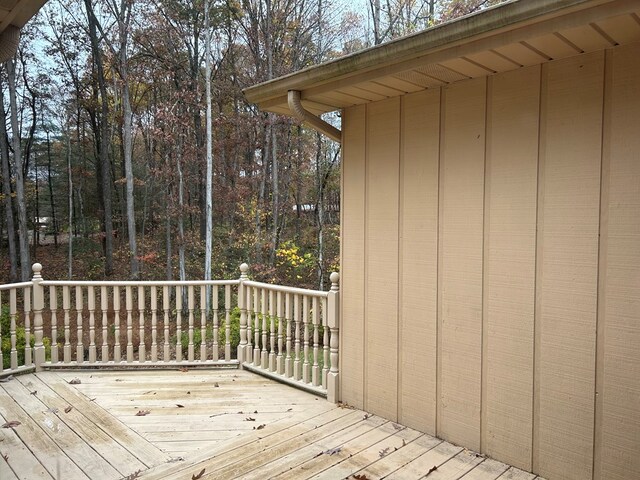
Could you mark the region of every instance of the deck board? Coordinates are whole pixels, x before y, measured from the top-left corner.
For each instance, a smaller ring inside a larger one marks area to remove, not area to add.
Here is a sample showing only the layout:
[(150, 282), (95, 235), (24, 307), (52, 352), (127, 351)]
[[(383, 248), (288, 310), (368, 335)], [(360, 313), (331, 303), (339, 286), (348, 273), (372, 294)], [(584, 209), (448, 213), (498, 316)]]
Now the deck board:
[[(334, 405), (314, 395), (268, 380), (246, 371), (98, 371), (59, 370), (25, 375), (0, 385), (0, 422), (18, 420), (22, 423), (16, 429), (0, 429), (0, 453), (8, 455), (7, 461), (0, 457), (0, 479), (121, 479), (136, 473), (143, 479), (185, 479), (204, 471), (201, 479), (345, 479), (360, 475), (373, 480), (383, 478), (423, 478), (433, 466), (438, 466), (427, 479), (504, 480), (533, 480), (537, 477), (377, 416), (343, 405)], [(135, 416), (139, 410), (150, 411), (146, 416)], [(70, 384), (71, 379), (78, 379), (80, 384)]]

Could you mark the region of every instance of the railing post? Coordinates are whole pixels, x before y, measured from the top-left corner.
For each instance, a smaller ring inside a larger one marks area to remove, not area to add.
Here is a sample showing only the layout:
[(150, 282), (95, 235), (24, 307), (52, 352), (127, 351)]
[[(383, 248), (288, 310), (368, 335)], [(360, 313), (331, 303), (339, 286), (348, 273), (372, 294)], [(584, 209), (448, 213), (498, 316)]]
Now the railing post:
[(41, 272), (42, 270), (42, 266), (39, 262), (32, 265), (33, 276), (32, 280), (33, 286), (32, 291), (33, 297), (34, 319), (34, 360), (36, 371), (42, 371), (42, 366), (45, 362), (45, 349), (43, 343), (43, 322), (42, 311), (44, 307), (44, 293), (43, 288), (40, 284), (42, 280)]
[(339, 280), (340, 276), (336, 271), (329, 276), (332, 284), (327, 298), (328, 314), (327, 320), (330, 331), (330, 361), (331, 365), (328, 373), (327, 384), (327, 399), (329, 402), (336, 403), (340, 400), (339, 379), (339, 337), (340, 317)]
[(247, 305), (246, 290), (244, 286), (244, 281), (248, 279), (247, 274), (249, 267), (246, 263), (241, 263), (240, 268), (241, 274), (239, 279), (238, 292), (238, 306), (240, 310), (240, 341), (237, 353), (237, 358), (241, 368), (243, 363), (247, 358), (247, 348), (248, 344), (247, 337)]

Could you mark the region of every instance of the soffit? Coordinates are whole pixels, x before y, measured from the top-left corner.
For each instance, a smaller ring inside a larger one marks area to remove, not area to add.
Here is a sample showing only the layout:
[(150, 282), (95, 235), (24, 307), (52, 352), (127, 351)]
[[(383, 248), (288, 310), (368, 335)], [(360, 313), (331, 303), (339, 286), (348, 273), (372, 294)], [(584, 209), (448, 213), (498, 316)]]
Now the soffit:
[(28, 20), (32, 18), (47, 0), (0, 0), (0, 34), (10, 25), (21, 28), (26, 24)]
[(286, 96), (288, 90), (300, 90), (303, 104), (307, 110), (317, 114), (437, 87), (472, 78), (482, 77), (633, 42), (640, 41), (640, 2), (636, 0), (572, 0), (551, 2), (546, 0), (518, 0), (411, 36), (246, 89), (245, 94), (248, 100), (257, 104), (263, 110), (289, 115)]

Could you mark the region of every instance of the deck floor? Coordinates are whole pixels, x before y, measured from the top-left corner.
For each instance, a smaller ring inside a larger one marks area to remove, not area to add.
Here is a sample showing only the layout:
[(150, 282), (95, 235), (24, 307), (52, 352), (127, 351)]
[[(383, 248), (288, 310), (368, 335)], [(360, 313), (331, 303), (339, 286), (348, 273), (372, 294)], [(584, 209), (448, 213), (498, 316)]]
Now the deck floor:
[(137, 371), (78, 371), (64, 370), (18, 376), (0, 384), (0, 423), (19, 421), (15, 428), (0, 428), (0, 479), (119, 479), (123, 478), (174, 479), (268, 479), (397, 479), (532, 480), (538, 477), (440, 440), (359, 410), (333, 405), (321, 398), (241, 370)]

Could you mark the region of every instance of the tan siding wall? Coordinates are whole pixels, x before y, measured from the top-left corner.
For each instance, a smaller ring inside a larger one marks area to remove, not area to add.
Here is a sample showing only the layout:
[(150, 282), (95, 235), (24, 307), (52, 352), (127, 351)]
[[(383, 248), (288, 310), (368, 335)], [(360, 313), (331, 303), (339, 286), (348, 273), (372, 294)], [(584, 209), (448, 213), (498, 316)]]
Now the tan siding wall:
[(399, 381), (399, 409), (398, 418), (403, 424), (434, 434), (436, 429), (437, 274), (439, 138), (439, 111), (440, 93), (437, 89), (402, 97), (402, 135), (400, 216), (401, 268), (400, 278)]
[(499, 454), (509, 463), (525, 469), (531, 469), (533, 413), (532, 408), (533, 382), (533, 344), (535, 293), (538, 140), (538, 122), (540, 82), (540, 67), (535, 66), (490, 78), (487, 102), (487, 151), (485, 185), (485, 216), (483, 312), (483, 406), (482, 449), (492, 456)]
[(440, 276), (439, 289), (439, 370), (438, 375), (440, 402), (438, 406), (438, 432), (445, 439), (478, 450), (480, 446), (481, 357), (482, 311), (483, 200), (484, 176), (486, 77), (456, 84), (443, 90), (441, 162), (440, 175), (441, 190), (440, 199), (441, 203), (439, 265)]
[(344, 116), (342, 271), (342, 388), (344, 401), (439, 436), (553, 479), (633, 479), (640, 468), (640, 205), (640, 47), (636, 44), (497, 75), (346, 110)]

